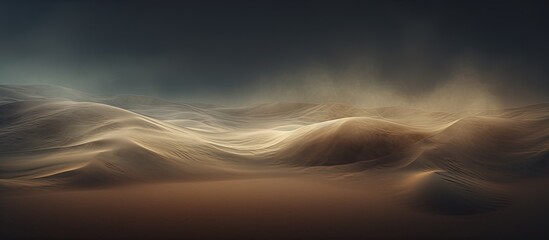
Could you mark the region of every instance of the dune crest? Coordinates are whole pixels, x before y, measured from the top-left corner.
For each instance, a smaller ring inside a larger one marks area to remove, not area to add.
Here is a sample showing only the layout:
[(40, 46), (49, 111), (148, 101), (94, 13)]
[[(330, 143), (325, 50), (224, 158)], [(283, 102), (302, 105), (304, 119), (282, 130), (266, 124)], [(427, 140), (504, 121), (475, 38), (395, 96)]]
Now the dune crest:
[(402, 196), (416, 204), (438, 212), (452, 214), (452, 209), (459, 209), (459, 213), (474, 213), (492, 210), (506, 204), (505, 192), (499, 186), (525, 178), (548, 175), (549, 171), (549, 103), (519, 108), (461, 113), (429, 112), (403, 108), (363, 108), (338, 104), (276, 103), (234, 108), (176, 103), (139, 96), (99, 97), (74, 91), (52, 87), (25, 87), (1, 86), (2, 102), (0, 106), (0, 184), (4, 189), (29, 188), (53, 188), (107, 185), (129, 183), (239, 177), (263, 174), (272, 175), (302, 171), (344, 175), (350, 173), (367, 176), (390, 176), (397, 180), (385, 182), (396, 188), (406, 186)]

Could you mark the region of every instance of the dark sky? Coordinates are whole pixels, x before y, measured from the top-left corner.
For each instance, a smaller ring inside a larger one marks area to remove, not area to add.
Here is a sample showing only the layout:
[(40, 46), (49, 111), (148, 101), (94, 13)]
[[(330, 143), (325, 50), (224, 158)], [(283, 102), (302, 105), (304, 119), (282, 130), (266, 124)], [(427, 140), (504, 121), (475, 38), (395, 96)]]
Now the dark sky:
[(43, 1), (3, 1), (0, 5), (0, 83), (41, 84), (56, 84), (88, 91), (107, 94), (120, 93), (148, 94), (166, 97), (234, 97), (254, 91), (262, 86), (293, 87), (303, 81), (315, 84), (310, 76), (329, 76), (331, 83), (340, 86), (349, 85), (363, 87), (374, 83), (406, 95), (425, 94), (449, 80), (460, 76), (489, 87), (490, 92), (501, 98), (523, 99), (527, 101), (547, 101), (546, 91), (549, 87), (549, 19), (544, 2), (508, 1), (358, 1), (354, 2), (336, 1), (184, 1)]

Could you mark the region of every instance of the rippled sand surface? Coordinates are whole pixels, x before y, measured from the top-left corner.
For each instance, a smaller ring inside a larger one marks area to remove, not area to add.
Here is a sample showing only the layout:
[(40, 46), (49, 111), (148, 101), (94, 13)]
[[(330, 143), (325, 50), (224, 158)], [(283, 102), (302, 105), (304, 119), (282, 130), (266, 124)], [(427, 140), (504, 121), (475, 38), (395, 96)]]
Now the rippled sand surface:
[(339, 104), (271, 103), (236, 108), (199, 104), (182, 104), (141, 96), (98, 97), (74, 90), (47, 86), (0, 86), (0, 180), (2, 216), (2, 234), (7, 237), (81, 237), (88, 232), (90, 238), (109, 237), (175, 237), (187, 235), (197, 237), (270, 237), (274, 238), (335, 237), (441, 237), (445, 238), (475, 236), (528, 237), (548, 237), (546, 217), (549, 210), (547, 188), (549, 169), (549, 103), (515, 108), (453, 112), (433, 112), (401, 107), (367, 108)]

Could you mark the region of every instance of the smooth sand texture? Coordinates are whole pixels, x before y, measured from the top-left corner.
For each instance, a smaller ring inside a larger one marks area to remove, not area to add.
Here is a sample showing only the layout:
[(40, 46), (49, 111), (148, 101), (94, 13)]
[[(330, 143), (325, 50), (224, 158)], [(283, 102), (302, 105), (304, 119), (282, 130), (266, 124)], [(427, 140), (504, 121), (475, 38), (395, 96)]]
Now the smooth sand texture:
[(297, 178), (272, 178), (137, 185), (96, 190), (76, 191), (59, 191), (44, 193), (27, 193), (0, 197), (2, 209), (2, 236), (23, 237), (97, 239), (119, 239), (138, 238), (163, 239), (167, 238), (248, 239), (375, 239), (395, 238), (462, 239), (466, 238), (533, 239), (545, 239), (549, 233), (546, 217), (549, 213), (546, 205), (549, 195), (545, 190), (549, 179), (524, 182), (512, 187), (521, 198), (504, 209), (483, 214), (463, 215), (450, 215), (432, 214), (404, 205), (376, 186), (365, 184), (357, 185), (303, 177)]
[[(271, 103), (239, 108), (230, 108), (197, 104), (182, 104), (141, 96), (98, 97), (69, 89), (46, 86), (1, 86), (0, 91), (0, 186), (2, 192), (2, 234), (6, 237), (14, 236), (89, 237), (166, 237), (185, 235), (215, 237), (262, 237), (283, 238), (300, 237), (439, 236), (450, 237), (487, 235), (545, 237), (546, 221), (537, 214), (547, 213), (546, 195), (529, 194), (546, 189), (549, 170), (549, 104), (542, 104), (509, 109), (445, 113), (395, 107), (369, 109), (337, 104)], [(516, 228), (496, 231), (497, 226)]]

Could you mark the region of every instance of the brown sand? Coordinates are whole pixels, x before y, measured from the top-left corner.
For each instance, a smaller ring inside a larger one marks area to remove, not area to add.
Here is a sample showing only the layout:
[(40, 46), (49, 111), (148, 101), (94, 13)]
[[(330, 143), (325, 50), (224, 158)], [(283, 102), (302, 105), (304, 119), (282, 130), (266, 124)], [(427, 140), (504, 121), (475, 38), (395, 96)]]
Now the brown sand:
[(476, 237), (521, 238), (543, 238), (549, 236), (546, 219), (549, 209), (538, 208), (542, 202), (549, 200), (549, 194), (537, 192), (547, 185), (536, 181), (520, 183), (522, 187), (515, 188), (527, 201), (519, 201), (501, 210), (488, 213), (463, 216), (442, 215), (422, 212), (398, 203), (396, 199), (388, 197), (379, 187), (366, 184), (345, 184), (310, 178), (271, 178), (238, 180), (152, 184), (120, 187), (100, 190), (43, 192), (2, 195), (0, 202), (2, 217), (2, 238), (19, 237), (39, 238), (104, 239), (160, 238), (269, 239), (287, 239), (320, 238), (324, 239), (409, 238), (465, 238)]
[(96, 97), (67, 89), (0, 86), (0, 198), (2, 239), (22, 237), (37, 238), (103, 239), (160, 238), (226, 238), (285, 239), (322, 238), (326, 239), (407, 238), (532, 238), (549, 239), (547, 178), (549, 174), (549, 103), (509, 109), (455, 112), (438, 112), (399, 107), (364, 108), (339, 104), (273, 103), (236, 108), (176, 103), (140, 96)]

